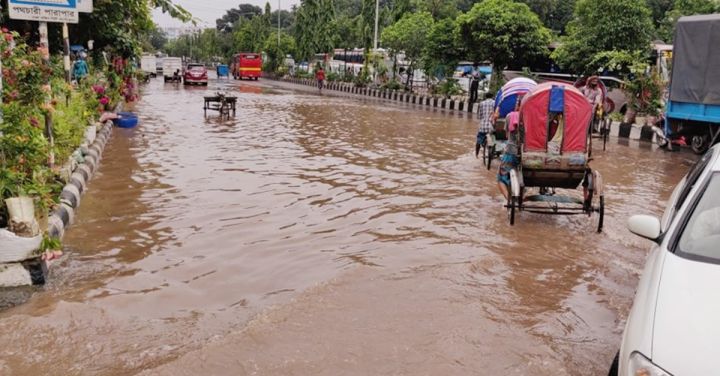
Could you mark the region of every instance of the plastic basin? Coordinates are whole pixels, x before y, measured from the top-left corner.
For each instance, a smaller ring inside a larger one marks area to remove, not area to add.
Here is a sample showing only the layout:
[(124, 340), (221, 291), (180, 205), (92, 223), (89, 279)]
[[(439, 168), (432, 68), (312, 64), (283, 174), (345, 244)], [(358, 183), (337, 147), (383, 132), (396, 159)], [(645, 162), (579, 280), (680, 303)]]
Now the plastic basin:
[(131, 128), (135, 127), (138, 123), (138, 117), (134, 113), (126, 112), (119, 112), (118, 115), (119, 116), (117, 119), (113, 119), (113, 123), (118, 127), (123, 128)]

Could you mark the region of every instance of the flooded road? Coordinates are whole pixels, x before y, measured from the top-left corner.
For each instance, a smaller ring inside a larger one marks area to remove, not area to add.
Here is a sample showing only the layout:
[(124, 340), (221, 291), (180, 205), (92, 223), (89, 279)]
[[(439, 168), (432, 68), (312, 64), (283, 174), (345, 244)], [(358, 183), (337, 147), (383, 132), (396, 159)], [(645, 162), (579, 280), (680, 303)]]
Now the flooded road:
[[(629, 146), (611, 142), (606, 152), (596, 151), (593, 167), (601, 171), (607, 182), (605, 232), (597, 235), (588, 217), (557, 217), (520, 213), (514, 228), (509, 226), (493, 174), (471, 155), (477, 123), (471, 118), (370, 99), (320, 95), (311, 90), (266, 82), (211, 81), (210, 88), (184, 88), (153, 80), (134, 109), (142, 120), (135, 130), (115, 129), (97, 176), (90, 184), (76, 221), (64, 240), (68, 257), (54, 267), (51, 283), (24, 304), (0, 313), (0, 375), (119, 375), (280, 374), (284, 375), (391, 374), (493, 374), (546, 375), (604, 374), (617, 350), (623, 324), (649, 244), (629, 234), (624, 226), (629, 214), (660, 213), (671, 190), (695, 159), (687, 153), (667, 153), (631, 142)], [(223, 88), (239, 96), (237, 117), (223, 121), (214, 113), (203, 116), (202, 97)]]

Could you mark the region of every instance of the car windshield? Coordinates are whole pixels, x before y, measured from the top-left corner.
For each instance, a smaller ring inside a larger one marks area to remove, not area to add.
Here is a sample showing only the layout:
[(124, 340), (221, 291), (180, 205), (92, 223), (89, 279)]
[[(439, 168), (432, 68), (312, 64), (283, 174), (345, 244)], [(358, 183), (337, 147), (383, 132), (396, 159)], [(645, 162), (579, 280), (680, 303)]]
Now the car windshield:
[(720, 173), (714, 173), (711, 178), (709, 183), (698, 202), (680, 238), (678, 245), (678, 253), (689, 258), (710, 262), (720, 263), (720, 230)]
[(189, 68), (189, 70), (194, 71), (200, 71), (205, 69), (204, 66), (200, 65), (190, 65)]

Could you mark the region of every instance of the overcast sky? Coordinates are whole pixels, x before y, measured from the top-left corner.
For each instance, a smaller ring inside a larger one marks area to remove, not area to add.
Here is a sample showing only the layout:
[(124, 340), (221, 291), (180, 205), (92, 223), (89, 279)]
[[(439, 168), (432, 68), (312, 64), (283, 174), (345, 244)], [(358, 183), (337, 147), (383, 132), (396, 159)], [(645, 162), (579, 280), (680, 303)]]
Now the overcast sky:
[[(180, 5), (193, 14), (193, 16), (200, 20), (199, 26), (210, 27), (215, 27), (215, 20), (221, 17), (225, 14), (228, 9), (235, 8), (241, 3), (247, 3), (259, 6), (263, 9), (267, 0), (173, 0), (174, 3)], [(171, 26), (180, 26), (183, 24), (158, 10), (155, 10), (153, 17), (156, 23), (162, 27)], [(281, 9), (286, 9), (295, 4), (299, 4), (300, 0), (280, 0)], [(278, 5), (278, 0), (270, 0), (271, 8), (276, 11)]]

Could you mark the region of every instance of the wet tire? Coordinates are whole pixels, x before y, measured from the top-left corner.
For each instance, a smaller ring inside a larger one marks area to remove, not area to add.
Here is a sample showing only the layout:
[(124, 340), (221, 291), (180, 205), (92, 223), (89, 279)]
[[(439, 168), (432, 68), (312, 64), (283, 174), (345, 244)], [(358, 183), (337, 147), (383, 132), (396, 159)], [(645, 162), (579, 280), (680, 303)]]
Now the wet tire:
[(490, 145), (492, 146), (487, 147), (487, 169), (490, 170), (491, 168), (492, 160), (495, 154), (495, 145)]
[(604, 196), (601, 195), (599, 198), (599, 206), (597, 210), (598, 217), (597, 222), (597, 231), (598, 233), (602, 233), (602, 231), (604, 223)]
[(709, 137), (706, 135), (696, 135), (691, 137), (691, 148), (695, 154), (704, 154), (707, 150), (709, 146)]
[(618, 351), (615, 356), (611, 364), (608, 374), (608, 376), (619, 376), (619, 351)]
[(511, 197), (508, 203), (508, 211), (509, 221), (511, 226), (514, 225), (515, 221), (515, 214), (517, 203), (517, 197), (512, 196), (514, 197)]

